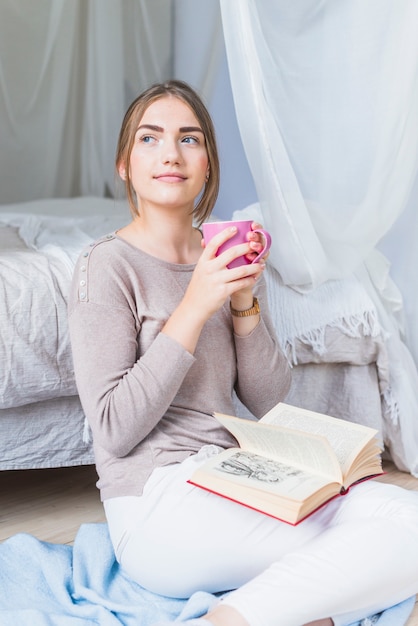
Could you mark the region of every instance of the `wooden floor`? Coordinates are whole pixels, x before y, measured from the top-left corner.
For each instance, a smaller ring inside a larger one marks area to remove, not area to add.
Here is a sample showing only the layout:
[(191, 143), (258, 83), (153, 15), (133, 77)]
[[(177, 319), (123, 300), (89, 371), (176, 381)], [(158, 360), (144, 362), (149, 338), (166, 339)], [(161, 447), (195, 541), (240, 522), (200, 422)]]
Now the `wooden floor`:
[[(42, 540), (57, 543), (72, 543), (80, 525), (86, 523), (106, 521), (95, 483), (97, 478), (94, 466), (82, 466), (80, 467), (48, 470), (12, 471), (0, 472), (0, 542), (19, 532), (29, 533)], [(385, 464), (387, 474), (379, 479), (385, 482), (392, 482), (414, 490), (418, 491), (418, 480), (407, 474), (399, 472), (390, 464)], [(418, 604), (416, 604), (414, 612), (408, 622), (408, 626), (418, 626)]]
[(106, 521), (96, 485), (97, 476), (94, 466), (80, 466), (71, 468), (8, 471), (0, 472), (0, 542), (14, 534), (21, 532), (29, 533), (42, 540), (57, 543), (72, 543), (80, 525), (84, 523)]

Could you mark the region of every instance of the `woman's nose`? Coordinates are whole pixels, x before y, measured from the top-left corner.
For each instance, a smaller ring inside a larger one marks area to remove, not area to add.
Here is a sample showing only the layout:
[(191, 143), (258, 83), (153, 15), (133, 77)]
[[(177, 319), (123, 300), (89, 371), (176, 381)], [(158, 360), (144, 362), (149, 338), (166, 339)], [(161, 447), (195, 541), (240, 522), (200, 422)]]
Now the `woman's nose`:
[(177, 140), (171, 139), (165, 139), (162, 143), (162, 159), (164, 163), (171, 162), (175, 162), (177, 163), (181, 161), (181, 154)]

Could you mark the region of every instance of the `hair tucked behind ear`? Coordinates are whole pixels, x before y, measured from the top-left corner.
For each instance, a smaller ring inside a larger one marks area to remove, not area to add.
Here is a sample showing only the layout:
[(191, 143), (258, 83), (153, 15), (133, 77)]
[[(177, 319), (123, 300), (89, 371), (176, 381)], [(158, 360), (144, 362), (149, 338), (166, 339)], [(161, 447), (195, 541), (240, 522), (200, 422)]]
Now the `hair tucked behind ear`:
[(213, 122), (207, 109), (199, 95), (187, 83), (177, 80), (171, 80), (163, 83), (154, 84), (138, 96), (131, 104), (127, 110), (122, 123), (118, 141), (115, 161), (117, 170), (124, 168), (125, 172), (124, 178), (129, 205), (134, 217), (138, 215), (138, 211), (136, 195), (131, 182), (129, 168), (130, 157), (134, 142), (136, 132), (140, 122), (147, 108), (154, 102), (164, 97), (171, 96), (178, 98), (190, 107), (200, 124), (204, 134), (209, 166), (209, 175), (203, 191), (194, 209), (195, 222), (199, 225), (210, 215), (216, 202), (219, 190), (220, 174), (219, 159)]

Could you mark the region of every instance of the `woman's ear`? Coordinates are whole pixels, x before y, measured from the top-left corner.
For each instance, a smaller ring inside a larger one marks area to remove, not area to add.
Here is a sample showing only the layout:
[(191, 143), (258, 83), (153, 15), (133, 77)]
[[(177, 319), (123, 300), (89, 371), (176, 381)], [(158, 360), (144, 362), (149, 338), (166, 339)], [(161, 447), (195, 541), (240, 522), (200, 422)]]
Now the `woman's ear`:
[(120, 177), (124, 182), (126, 179), (126, 169), (124, 164), (120, 164), (118, 167), (118, 172)]

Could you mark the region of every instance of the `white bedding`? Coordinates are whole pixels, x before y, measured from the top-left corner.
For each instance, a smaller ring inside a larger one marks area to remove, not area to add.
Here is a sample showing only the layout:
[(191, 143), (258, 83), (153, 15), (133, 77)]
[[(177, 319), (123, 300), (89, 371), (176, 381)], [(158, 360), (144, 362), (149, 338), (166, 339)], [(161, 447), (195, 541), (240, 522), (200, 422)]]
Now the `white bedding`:
[(84, 441), (83, 436), (85, 417), (78, 396), (72, 396), (51, 399), (8, 409), (0, 409), (0, 470), (40, 469), (94, 464), (94, 457), (91, 442)]
[[(0, 362), (2, 366), (0, 380), (0, 409), (15, 407), (44, 400), (76, 394), (66, 316), (67, 298), (74, 263), (83, 247), (96, 238), (120, 227), (129, 220), (129, 212), (125, 203), (117, 203), (113, 200), (90, 198), (48, 201), (0, 207), (0, 224)], [(39, 210), (39, 214), (25, 213), (33, 208)], [(60, 216), (60, 211), (64, 211), (65, 218)]]

